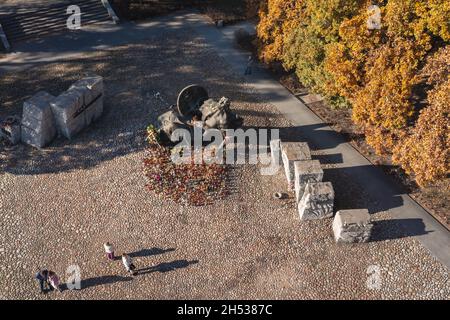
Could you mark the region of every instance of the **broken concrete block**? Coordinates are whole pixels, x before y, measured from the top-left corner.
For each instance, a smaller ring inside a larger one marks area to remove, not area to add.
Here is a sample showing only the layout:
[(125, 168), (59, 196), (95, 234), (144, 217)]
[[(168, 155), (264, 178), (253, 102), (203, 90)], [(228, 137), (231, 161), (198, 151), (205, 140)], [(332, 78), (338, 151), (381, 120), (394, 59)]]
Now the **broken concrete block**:
[(334, 191), (331, 182), (313, 182), (307, 184), (305, 188), (303, 196), (300, 201), (298, 205), (299, 214), (301, 220), (307, 220), (328, 218), (333, 216), (334, 195)]
[(0, 137), (1, 137), (7, 140), (10, 144), (15, 145), (19, 143), (21, 139), (21, 126), (20, 122), (21, 122), (20, 118), (16, 117), (7, 117), (0, 125)]
[(371, 221), (369, 213), (367, 209), (354, 209), (352, 210), (341, 210), (337, 212), (333, 222), (333, 226), (332, 226), (335, 239), (337, 243), (357, 243), (368, 242), (371, 236), (373, 225)]
[(323, 171), (320, 162), (317, 160), (307, 160), (303, 161), (294, 161), (294, 187), (296, 198), (297, 204), (303, 196), (304, 191), (307, 183), (314, 182), (321, 182), (323, 178)]
[(297, 142), (281, 142), (281, 151), (284, 168), (288, 183), (288, 189), (291, 190), (294, 188), (294, 161), (309, 160), (311, 159), (310, 151), (307, 143)]
[(271, 160), (273, 165), (275, 165), (279, 166), (282, 160), (281, 159), (281, 148), (280, 150), (281, 144), (281, 140), (279, 139), (275, 139), (270, 141)]
[(44, 91), (41, 91), (26, 101), (24, 102), (23, 109), (22, 124), (21, 129), (22, 141), (25, 143), (38, 148), (42, 148), (51, 142), (56, 136), (56, 127), (51, 108), (51, 102), (56, 98)]

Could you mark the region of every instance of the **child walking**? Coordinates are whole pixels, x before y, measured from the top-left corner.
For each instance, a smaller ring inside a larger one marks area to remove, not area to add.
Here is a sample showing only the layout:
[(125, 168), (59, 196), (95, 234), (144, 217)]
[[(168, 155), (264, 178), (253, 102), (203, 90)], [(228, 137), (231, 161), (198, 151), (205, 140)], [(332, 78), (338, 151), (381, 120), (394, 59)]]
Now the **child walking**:
[(113, 245), (111, 243), (107, 242), (104, 244), (104, 248), (107, 255), (107, 258), (110, 260), (115, 260), (114, 249)]
[(132, 261), (132, 258), (128, 255), (125, 252), (122, 256), (122, 261), (127, 271), (128, 272), (132, 274), (133, 276), (136, 275), (136, 272), (134, 271), (136, 268)]

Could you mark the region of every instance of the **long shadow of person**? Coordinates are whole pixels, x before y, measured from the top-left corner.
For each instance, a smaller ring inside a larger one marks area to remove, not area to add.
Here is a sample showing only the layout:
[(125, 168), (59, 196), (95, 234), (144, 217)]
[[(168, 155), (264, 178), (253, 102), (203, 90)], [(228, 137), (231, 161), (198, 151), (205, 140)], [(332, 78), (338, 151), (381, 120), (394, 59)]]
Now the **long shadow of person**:
[(189, 261), (187, 260), (176, 260), (171, 262), (158, 264), (158, 265), (145, 268), (144, 268), (137, 270), (137, 274), (140, 275), (156, 272), (160, 272), (163, 273), (167, 272), (174, 271), (177, 269), (185, 268), (193, 264), (196, 264), (200, 261), (196, 260)]
[(129, 252), (129, 256), (134, 258), (137, 257), (145, 257), (155, 255), (163, 254), (168, 252), (175, 251), (175, 248), (169, 248), (165, 249), (154, 247), (153, 248), (147, 249), (141, 249), (141, 250), (130, 253)]

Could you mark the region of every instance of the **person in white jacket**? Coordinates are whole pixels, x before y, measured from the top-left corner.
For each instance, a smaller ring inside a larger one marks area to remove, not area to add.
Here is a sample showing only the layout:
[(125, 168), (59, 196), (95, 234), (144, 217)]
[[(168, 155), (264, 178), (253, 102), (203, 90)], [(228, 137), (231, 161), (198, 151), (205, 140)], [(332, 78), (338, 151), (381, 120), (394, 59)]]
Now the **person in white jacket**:
[(111, 243), (107, 242), (104, 244), (104, 248), (107, 255), (107, 258), (110, 260), (115, 260), (114, 249), (113, 245)]
[(136, 268), (132, 261), (132, 258), (128, 255), (125, 252), (122, 256), (122, 261), (127, 271), (133, 275), (137, 274), (136, 273), (135, 270)]

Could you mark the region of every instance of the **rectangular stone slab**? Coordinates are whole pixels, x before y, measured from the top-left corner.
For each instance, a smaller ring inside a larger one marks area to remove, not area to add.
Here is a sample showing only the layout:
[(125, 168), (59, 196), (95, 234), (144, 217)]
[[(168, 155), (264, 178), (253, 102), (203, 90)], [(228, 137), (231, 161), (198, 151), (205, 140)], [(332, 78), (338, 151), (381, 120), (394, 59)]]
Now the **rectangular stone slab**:
[(281, 156), (281, 140), (279, 139), (275, 139), (270, 141), (270, 148), (271, 154), (272, 164), (280, 165), (282, 161)]
[(328, 218), (333, 216), (334, 194), (334, 190), (331, 182), (314, 182), (312, 183), (307, 183), (303, 196), (300, 201), (298, 205), (298, 209), (301, 220), (308, 220)]
[(311, 158), (310, 150), (307, 143), (301, 142), (281, 142), (281, 151), (284, 168), (288, 183), (288, 189), (291, 190), (294, 188), (294, 162), (302, 160), (310, 160)]
[(54, 127), (52, 131), (37, 132), (29, 128), (25, 127), (22, 126), (21, 131), (21, 136), (22, 142), (35, 147), (38, 148), (42, 148), (49, 144), (55, 137), (56, 135), (56, 130)]
[(78, 110), (83, 106), (84, 100), (84, 92), (89, 93), (87, 88), (83, 90), (78, 88), (77, 90), (72, 89), (64, 92), (55, 99), (51, 104), (52, 110), (56, 120), (58, 127), (62, 126), (67, 122), (73, 120), (76, 116)]
[(352, 210), (341, 210), (337, 212), (333, 222), (333, 226), (332, 226), (335, 239), (336, 243), (357, 243), (368, 242), (371, 236), (373, 225), (371, 222), (370, 216), (367, 209), (354, 209)]
[(317, 160), (307, 160), (303, 161), (294, 161), (294, 176), (295, 178), (294, 183), (294, 187), (296, 198), (297, 203), (299, 202), (303, 195), (305, 187), (308, 182), (321, 182), (323, 178), (323, 171), (320, 162)]
[(23, 105), (22, 120), (27, 120), (28, 118), (31, 122), (32, 119), (41, 120), (46, 120), (52, 117), (52, 112), (50, 104), (56, 98), (45, 91), (40, 91), (33, 96), (29, 99), (25, 101)]

